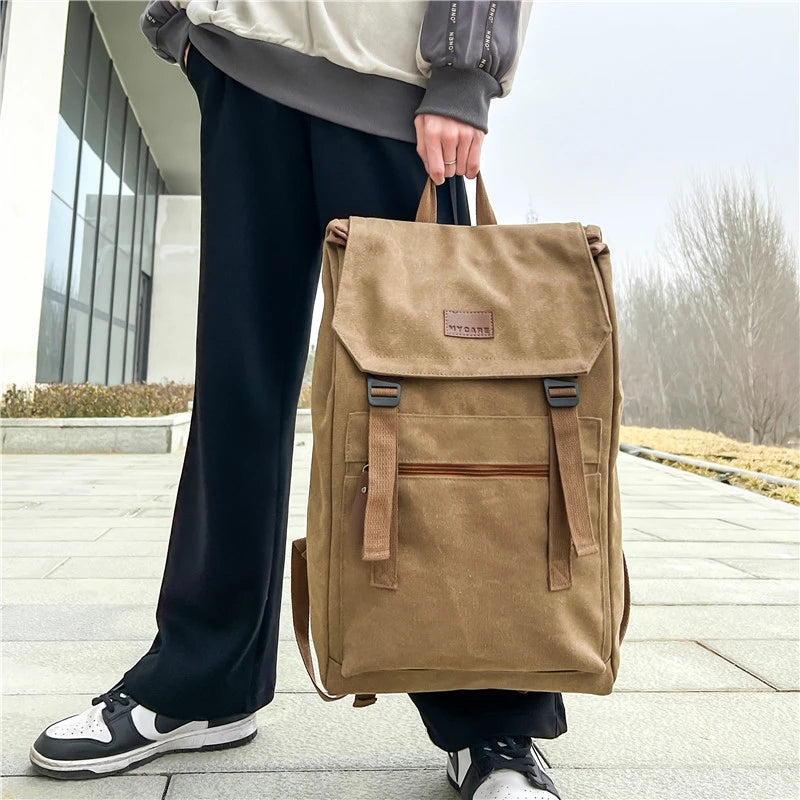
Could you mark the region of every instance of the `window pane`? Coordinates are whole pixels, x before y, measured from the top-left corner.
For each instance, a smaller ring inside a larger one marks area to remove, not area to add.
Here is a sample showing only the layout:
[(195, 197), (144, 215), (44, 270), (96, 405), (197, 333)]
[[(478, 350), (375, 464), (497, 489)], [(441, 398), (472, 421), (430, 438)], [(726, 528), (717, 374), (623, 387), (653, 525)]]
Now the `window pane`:
[(124, 324), (126, 320), (128, 304), (128, 298), (130, 275), (130, 251), (121, 246), (117, 248), (116, 274), (114, 284), (112, 314)]
[(106, 360), (108, 345), (109, 326), (113, 265), (115, 249), (112, 243), (104, 237), (100, 235), (95, 266), (95, 290), (90, 337), (90, 355), (88, 379), (93, 382), (105, 383)]
[(51, 195), (51, 203), (48, 230), (44, 286), (62, 295), (66, 295), (66, 289), (72, 217), (72, 210), (55, 195)]
[(70, 69), (66, 68), (63, 75), (60, 110), (58, 121), (56, 155), (54, 172), (53, 189), (69, 206), (73, 205), (76, 178), (78, 154), (84, 107), (84, 88)]
[(111, 292), (115, 249), (112, 242), (100, 235), (98, 243), (97, 256), (95, 263), (95, 291), (93, 303), (93, 307), (103, 312), (108, 318), (111, 310)]
[(97, 217), (106, 123), (106, 99), (108, 84), (109, 60), (101, 38), (96, 28), (93, 29), (89, 81), (89, 96), (87, 101), (86, 118), (82, 148), (77, 210), (79, 214), (94, 222)]
[(87, 2), (70, 2), (69, 8), (65, 48), (65, 66), (69, 67), (79, 76), (82, 82), (85, 72), (85, 58), (89, 44), (89, 34), (91, 26), (91, 16)]
[(122, 152), (125, 117), (126, 100), (115, 71), (112, 76), (107, 127), (106, 155), (102, 188), (102, 196), (100, 227), (101, 233), (114, 242), (117, 218), (118, 198), (120, 187), (120, 178), (122, 170)]
[(144, 236), (142, 246), (142, 261), (141, 270), (148, 275), (152, 275), (153, 267), (153, 244), (157, 206), (157, 197), (158, 175), (155, 164), (151, 158), (148, 165), (145, 204)]
[(109, 325), (108, 318), (95, 313), (92, 320), (90, 354), (88, 382), (105, 384), (106, 379), (106, 359), (108, 348)]
[(123, 173), (123, 194), (135, 194), (139, 166), (138, 162), (139, 142), (139, 137), (140, 133), (133, 110), (129, 110), (126, 123), (125, 162)]
[(86, 353), (88, 342), (89, 317), (87, 311), (71, 305), (68, 315), (64, 372), (64, 382), (82, 382), (86, 380)]
[(47, 288), (43, 294), (38, 346), (36, 378), (36, 382), (56, 382), (61, 380), (60, 367), (65, 311), (64, 298), (55, 297)]
[(121, 324), (118, 319), (113, 319), (111, 329), (111, 338), (109, 358), (109, 367), (108, 384), (117, 384), (123, 382), (124, 335), (124, 320)]
[(96, 229), (94, 225), (78, 217), (76, 221), (70, 293), (70, 304), (76, 303), (82, 306), (84, 310), (88, 312), (90, 307), (93, 278), (95, 233)]
[(139, 274), (141, 269), (141, 259), (143, 247), (143, 236), (145, 225), (145, 196), (147, 165), (149, 157), (143, 137), (142, 139), (142, 151), (140, 158), (139, 178), (137, 184), (138, 197), (137, 202), (132, 259), (132, 271), (130, 283), (131, 289), (129, 299), (129, 305), (128, 324), (135, 326), (138, 291)]

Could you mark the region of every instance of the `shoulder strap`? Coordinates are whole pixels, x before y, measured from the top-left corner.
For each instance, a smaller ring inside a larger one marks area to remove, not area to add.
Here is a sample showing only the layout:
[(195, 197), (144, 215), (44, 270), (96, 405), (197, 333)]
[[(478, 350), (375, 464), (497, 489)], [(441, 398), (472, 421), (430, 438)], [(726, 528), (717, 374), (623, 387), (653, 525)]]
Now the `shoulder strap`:
[[(291, 592), (293, 623), (297, 645), (303, 662), (310, 679), (319, 696), (327, 702), (342, 699), (348, 695), (330, 695), (319, 685), (315, 672), (311, 652), (309, 632), (310, 610), (306, 549), (306, 538), (292, 541), (291, 568)], [(363, 707), (376, 702), (377, 697), (373, 694), (355, 694), (353, 703), (353, 707)]]

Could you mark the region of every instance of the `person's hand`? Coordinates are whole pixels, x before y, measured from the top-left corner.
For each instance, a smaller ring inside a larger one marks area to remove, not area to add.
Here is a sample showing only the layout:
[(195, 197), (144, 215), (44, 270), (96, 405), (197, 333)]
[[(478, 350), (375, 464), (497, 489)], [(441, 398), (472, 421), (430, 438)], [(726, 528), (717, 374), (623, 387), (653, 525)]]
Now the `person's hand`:
[(417, 137), (417, 151), (423, 161), (426, 171), (437, 185), (441, 185), (446, 177), (451, 177), (457, 174), (472, 178), (476, 177), (480, 167), (481, 146), (485, 135), (483, 131), (453, 118), (432, 114), (417, 114), (414, 120)]
[(187, 64), (188, 54), (191, 46), (191, 42), (187, 42), (187, 44), (185, 48), (183, 59), (184, 69), (186, 69), (187, 68)]

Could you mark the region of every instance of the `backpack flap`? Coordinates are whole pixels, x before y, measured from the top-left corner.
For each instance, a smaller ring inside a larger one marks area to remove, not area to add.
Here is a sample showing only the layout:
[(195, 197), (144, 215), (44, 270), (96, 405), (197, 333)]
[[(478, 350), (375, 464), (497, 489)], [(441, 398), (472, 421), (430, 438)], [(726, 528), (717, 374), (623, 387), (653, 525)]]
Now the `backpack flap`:
[(612, 331), (603, 287), (582, 225), (576, 222), (527, 225), (444, 225), (352, 216), (349, 221), (349, 230), (332, 323), (333, 328), (361, 371), (394, 376), (471, 378), (538, 377), (587, 374)]

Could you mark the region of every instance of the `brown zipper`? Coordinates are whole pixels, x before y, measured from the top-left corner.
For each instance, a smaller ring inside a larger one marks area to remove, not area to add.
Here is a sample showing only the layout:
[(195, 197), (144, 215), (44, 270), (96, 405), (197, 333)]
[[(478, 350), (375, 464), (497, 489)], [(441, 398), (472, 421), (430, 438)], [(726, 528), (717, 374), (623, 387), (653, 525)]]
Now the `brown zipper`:
[[(453, 463), (425, 463), (399, 462), (397, 472), (401, 475), (450, 475), (468, 477), (502, 477), (525, 476), (549, 476), (549, 464), (475, 464)], [(361, 470), (368, 471), (368, 463)]]

